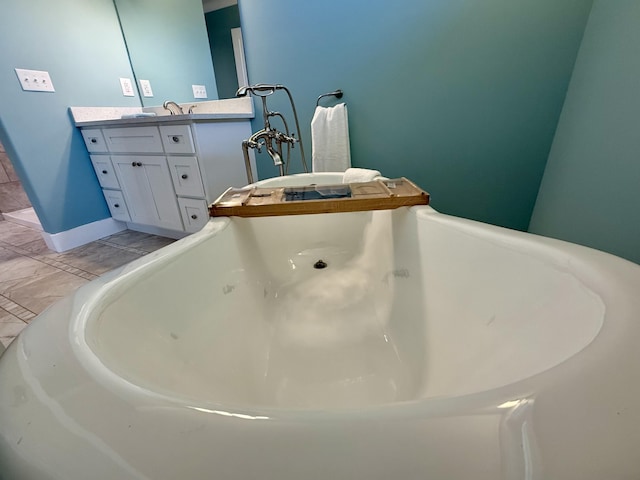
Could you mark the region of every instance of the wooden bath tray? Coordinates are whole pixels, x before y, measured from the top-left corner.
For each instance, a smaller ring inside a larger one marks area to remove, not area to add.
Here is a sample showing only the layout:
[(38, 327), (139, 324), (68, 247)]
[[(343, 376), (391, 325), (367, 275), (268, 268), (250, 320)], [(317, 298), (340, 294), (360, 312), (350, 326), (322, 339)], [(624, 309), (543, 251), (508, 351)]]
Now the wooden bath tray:
[(403, 177), (397, 179), (373, 181), (369, 182), (331, 185), (310, 185), (294, 187), (246, 188), (230, 188), (215, 202), (209, 206), (210, 217), (225, 216), (254, 217), (348, 212), (370, 210), (394, 209), (402, 206), (429, 205), (429, 194), (419, 188), (411, 181)]

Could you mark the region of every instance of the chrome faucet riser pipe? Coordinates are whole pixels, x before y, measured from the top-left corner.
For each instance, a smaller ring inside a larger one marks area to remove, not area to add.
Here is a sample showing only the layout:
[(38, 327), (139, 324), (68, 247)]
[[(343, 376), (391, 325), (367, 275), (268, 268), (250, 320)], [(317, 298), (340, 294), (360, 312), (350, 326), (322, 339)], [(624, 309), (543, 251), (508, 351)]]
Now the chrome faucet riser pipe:
[(250, 184), (254, 183), (253, 173), (252, 172), (249, 154), (248, 148), (249, 149), (248, 141), (243, 141), (242, 146), (244, 159), (248, 183)]

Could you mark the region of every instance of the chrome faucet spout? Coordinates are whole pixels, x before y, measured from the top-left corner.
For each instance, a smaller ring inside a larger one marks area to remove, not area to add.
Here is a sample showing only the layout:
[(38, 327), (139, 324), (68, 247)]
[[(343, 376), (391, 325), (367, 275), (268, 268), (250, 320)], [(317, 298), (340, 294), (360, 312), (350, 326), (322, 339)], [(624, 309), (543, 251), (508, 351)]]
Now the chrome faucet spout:
[(184, 112), (180, 106), (176, 102), (172, 101), (165, 101), (163, 104), (163, 108), (169, 111), (171, 116), (172, 115), (180, 115), (184, 114)]

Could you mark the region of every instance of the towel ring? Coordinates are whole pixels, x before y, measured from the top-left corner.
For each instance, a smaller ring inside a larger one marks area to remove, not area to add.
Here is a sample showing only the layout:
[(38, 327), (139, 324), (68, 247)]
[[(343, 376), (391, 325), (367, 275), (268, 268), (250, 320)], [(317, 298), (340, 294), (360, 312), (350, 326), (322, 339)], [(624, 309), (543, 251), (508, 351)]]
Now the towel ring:
[(338, 90), (320, 95), (317, 100), (316, 105), (317, 106), (319, 106), (320, 101), (323, 97), (334, 96), (338, 99), (342, 98), (343, 94), (343, 90), (339, 89)]

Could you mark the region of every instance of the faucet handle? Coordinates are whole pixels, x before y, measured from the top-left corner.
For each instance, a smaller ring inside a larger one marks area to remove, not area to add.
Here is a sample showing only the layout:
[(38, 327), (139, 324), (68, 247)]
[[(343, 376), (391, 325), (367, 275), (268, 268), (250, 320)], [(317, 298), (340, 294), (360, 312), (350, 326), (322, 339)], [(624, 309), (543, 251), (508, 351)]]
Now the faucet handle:
[(300, 140), (295, 137), (295, 133), (291, 133), (290, 136), (286, 137), (286, 142), (290, 144), (292, 149), (295, 148), (295, 144)]
[(256, 149), (259, 152), (257, 153), (261, 153), (261, 144), (257, 141), (251, 140), (247, 140), (246, 143), (248, 148)]

